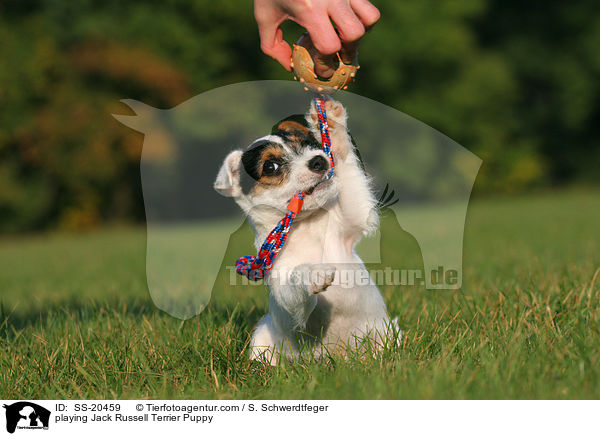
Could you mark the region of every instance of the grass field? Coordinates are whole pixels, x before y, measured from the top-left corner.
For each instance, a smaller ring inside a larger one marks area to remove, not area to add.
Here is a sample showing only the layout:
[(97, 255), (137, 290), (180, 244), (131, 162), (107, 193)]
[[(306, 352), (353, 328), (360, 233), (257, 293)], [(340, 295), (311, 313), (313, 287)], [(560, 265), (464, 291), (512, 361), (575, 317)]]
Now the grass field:
[(404, 333), (401, 347), (376, 358), (281, 364), (273, 368), (250, 362), (246, 354), (250, 330), (267, 309), (267, 298), (262, 288), (215, 292), (208, 307), (199, 316), (183, 322), (154, 308), (145, 281), (145, 229), (115, 229), (76, 235), (55, 234), (0, 238), (0, 398), (211, 398), (434, 399), (513, 399), (600, 398), (600, 192), (580, 190), (471, 202), (465, 234), (464, 283), (462, 291), (429, 291), (419, 288), (382, 288), (391, 316), (398, 316)]

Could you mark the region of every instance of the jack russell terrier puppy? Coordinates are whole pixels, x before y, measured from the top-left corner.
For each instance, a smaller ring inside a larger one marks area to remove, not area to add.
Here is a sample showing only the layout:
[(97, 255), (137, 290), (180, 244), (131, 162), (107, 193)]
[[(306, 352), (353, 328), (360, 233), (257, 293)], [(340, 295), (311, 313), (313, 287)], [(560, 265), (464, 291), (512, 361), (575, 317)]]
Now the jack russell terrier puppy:
[[(379, 223), (377, 202), (347, 130), (346, 111), (339, 102), (327, 99), (326, 109), (335, 168), (334, 177), (327, 179), (331, 163), (321, 146), (315, 102), (304, 118), (289, 118), (277, 124), (271, 134), (256, 140), (245, 151), (235, 150), (228, 155), (219, 171), (213, 187), (223, 195), (232, 197), (248, 217), (255, 233), (255, 245), (258, 250), (269, 233), (285, 214), (289, 200), (299, 191), (306, 191), (302, 210), (295, 219), (285, 243), (265, 281), (269, 289), (269, 312), (254, 329), (251, 341), (251, 359), (263, 359), (274, 365), (281, 356), (298, 357), (307, 348), (312, 355), (319, 356), (333, 349), (343, 353), (347, 348), (359, 349), (369, 340), (378, 350), (391, 340), (399, 340), (396, 320), (390, 321), (383, 298), (354, 248), (362, 237), (375, 231)], [(243, 193), (240, 181), (242, 167), (253, 180), (253, 186), (248, 193)], [(349, 285), (340, 278), (354, 276)]]

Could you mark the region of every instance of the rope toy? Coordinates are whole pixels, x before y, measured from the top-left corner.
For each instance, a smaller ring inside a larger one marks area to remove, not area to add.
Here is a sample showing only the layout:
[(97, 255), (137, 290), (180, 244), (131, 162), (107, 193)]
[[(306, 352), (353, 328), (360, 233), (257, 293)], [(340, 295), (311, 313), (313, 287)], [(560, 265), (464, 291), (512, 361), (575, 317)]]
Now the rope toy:
[[(245, 276), (249, 279), (255, 281), (262, 279), (265, 275), (269, 273), (273, 266), (274, 260), (284, 245), (293, 222), (295, 218), (302, 208), (304, 197), (309, 194), (305, 191), (300, 191), (292, 197), (287, 206), (288, 211), (283, 218), (269, 234), (266, 238), (256, 256), (247, 255), (242, 257), (237, 260), (235, 267), (237, 273)], [(330, 170), (326, 178), (329, 179), (334, 176), (334, 161), (331, 149), (331, 143), (327, 121), (325, 105), (325, 97), (322, 95), (314, 94), (314, 100), (317, 111), (323, 150), (328, 156), (330, 160)]]

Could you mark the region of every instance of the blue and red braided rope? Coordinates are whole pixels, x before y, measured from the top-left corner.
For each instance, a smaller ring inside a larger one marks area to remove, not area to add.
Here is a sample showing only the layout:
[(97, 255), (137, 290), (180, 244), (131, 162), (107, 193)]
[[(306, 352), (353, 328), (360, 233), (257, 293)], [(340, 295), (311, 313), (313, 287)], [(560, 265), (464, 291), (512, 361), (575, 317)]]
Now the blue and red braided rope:
[[(256, 256), (247, 255), (242, 257), (237, 260), (235, 267), (237, 273), (245, 276), (254, 281), (262, 279), (272, 269), (274, 261), (277, 255), (286, 242), (291, 226), (296, 216), (301, 210), (304, 198), (306, 193), (302, 191), (296, 194), (290, 201), (287, 207), (288, 211), (281, 221), (277, 225), (269, 234), (266, 238)], [(325, 104), (325, 98), (319, 95), (315, 95), (314, 100), (317, 111), (319, 127), (323, 149), (330, 159), (330, 170), (327, 176), (330, 179), (334, 174), (334, 162), (331, 147)]]
[(324, 151), (328, 156), (330, 160), (330, 170), (327, 176), (329, 180), (334, 174), (334, 161), (333, 156), (331, 150), (331, 142), (330, 138), (325, 105), (325, 101), (323, 97), (315, 95), (314, 100), (317, 111), (319, 128), (321, 136), (322, 142), (322, 147)]

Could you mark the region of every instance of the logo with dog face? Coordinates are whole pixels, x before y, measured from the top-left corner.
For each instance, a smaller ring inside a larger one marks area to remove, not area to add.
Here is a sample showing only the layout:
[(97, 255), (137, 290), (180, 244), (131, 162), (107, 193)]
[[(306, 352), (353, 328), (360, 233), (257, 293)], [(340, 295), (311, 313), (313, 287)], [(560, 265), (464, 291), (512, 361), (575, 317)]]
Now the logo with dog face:
[(8, 433), (14, 433), (16, 429), (48, 429), (50, 416), (51, 412), (45, 408), (34, 403), (22, 401), (23, 402), (17, 402), (10, 405), (4, 405), (6, 417), (6, 429)]
[[(199, 314), (208, 303), (213, 290), (235, 296), (240, 290), (233, 288), (231, 269), (240, 255), (257, 254), (253, 232), (235, 203), (214, 190), (213, 185), (225, 158), (234, 150), (243, 150), (272, 131), (274, 125), (307, 112), (312, 96), (295, 83), (287, 81), (257, 81), (225, 86), (196, 96), (171, 109), (157, 109), (133, 100), (122, 101), (134, 112), (129, 115), (114, 115), (117, 120), (145, 135), (140, 168), (147, 227), (146, 278), (151, 297), (157, 307), (178, 318), (187, 319)], [(374, 265), (386, 282), (402, 282), (405, 272), (417, 278), (416, 285), (429, 289), (460, 289), (462, 285), (462, 255), (465, 220), (472, 187), (482, 162), (477, 156), (433, 128), (393, 108), (349, 92), (338, 92), (332, 97), (342, 103), (348, 114), (348, 127), (376, 196), (382, 201), (380, 231), (360, 242), (356, 250), (367, 267)], [(245, 192), (257, 183), (241, 164), (225, 176), (240, 180), (239, 189)], [(262, 182), (261, 187), (282, 184), (276, 175)], [(284, 158), (265, 148), (259, 158)], [(267, 209), (274, 204), (260, 204)]]

